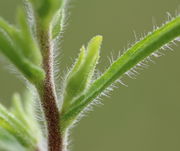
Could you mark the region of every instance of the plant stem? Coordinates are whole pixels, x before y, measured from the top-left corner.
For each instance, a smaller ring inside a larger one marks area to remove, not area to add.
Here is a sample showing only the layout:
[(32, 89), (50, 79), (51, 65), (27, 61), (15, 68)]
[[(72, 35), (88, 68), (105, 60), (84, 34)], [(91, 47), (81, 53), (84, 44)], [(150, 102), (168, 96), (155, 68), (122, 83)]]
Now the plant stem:
[(50, 39), (49, 32), (48, 30), (42, 30), (42, 28), (38, 28), (38, 38), (39, 42), (43, 57), (43, 68), (46, 74), (46, 77), (39, 91), (40, 93), (41, 101), (45, 117), (47, 123), (48, 141), (48, 151), (62, 151), (63, 147), (62, 146), (62, 137), (60, 132), (59, 115), (59, 111), (57, 105), (57, 99), (55, 89), (53, 74), (53, 51), (51, 47), (51, 43)]

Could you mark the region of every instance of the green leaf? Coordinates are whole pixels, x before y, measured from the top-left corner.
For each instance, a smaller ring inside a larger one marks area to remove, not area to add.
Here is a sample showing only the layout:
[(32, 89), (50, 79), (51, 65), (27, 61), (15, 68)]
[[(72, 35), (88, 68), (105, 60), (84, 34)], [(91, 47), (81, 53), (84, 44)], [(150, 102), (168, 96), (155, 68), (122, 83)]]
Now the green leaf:
[[(41, 61), (34, 62), (31, 58), (33, 57), (30, 57), (38, 54), (36, 53), (33, 55), (34, 47), (33, 46), (30, 50), (30, 46), (29, 48), (28, 45), (32, 45), (27, 43), (27, 49), (25, 44), (26, 42), (26, 38), (23, 38), (20, 31), (14, 27), (8, 24), (7, 22), (0, 18), (0, 52), (1, 52), (24, 74), (28, 80), (29, 80), (33, 83), (38, 83), (44, 79), (45, 75), (43, 69), (41, 69), (41, 67), (35, 64), (39, 64)], [(31, 42), (29, 41), (28, 41), (29, 43)]]
[(88, 45), (87, 49), (86, 51), (84, 45), (81, 50), (80, 54), (76, 62), (76, 63), (69, 73), (66, 82), (66, 84), (64, 92), (64, 103), (63, 108), (65, 111), (67, 107), (73, 102), (74, 98), (78, 97), (80, 95), (84, 92), (85, 92), (92, 80), (93, 74), (94, 76), (94, 71), (99, 59), (100, 49), (102, 41), (102, 36), (96, 36), (90, 41)]
[[(17, 93), (14, 94), (12, 99), (12, 103), (11, 112), (17, 119), (21, 121), (21, 122), (28, 130), (30, 134), (34, 134), (31, 136), (37, 139), (35, 140), (39, 141), (41, 138), (42, 137), (41, 130), (36, 119), (35, 118), (35, 110), (34, 101), (31, 93), (27, 91), (23, 94), (25, 95), (22, 97)], [(36, 133), (33, 132), (37, 131), (36, 132)]]
[(4, 129), (0, 127), (0, 150), (3, 151), (27, 151), (28, 149), (23, 147), (14, 136), (9, 133), (9, 132)]
[(79, 57), (78, 57), (76, 62), (71, 70), (71, 72), (69, 74), (68, 78), (72, 75), (76, 73), (80, 68), (84, 62), (85, 60), (86, 54), (86, 50), (85, 46), (82, 46), (82, 49), (81, 47), (80, 52)]
[(27, 118), (25, 114), (23, 105), (21, 99), (20, 95), (17, 93), (16, 92), (13, 96), (12, 101), (12, 105), (11, 112), (17, 119), (21, 121), (21, 122), (26, 124), (26, 126), (28, 126), (26, 122), (27, 122), (27, 119), (25, 118)]
[(110, 66), (108, 70), (91, 85), (87, 91), (86, 91), (80, 96), (74, 100), (74, 102), (68, 109), (61, 117), (62, 127), (62, 131), (63, 131), (76, 120), (77, 116), (99, 95), (114, 82), (119, 78), (122, 76), (129, 70), (135, 66), (158, 49), (180, 36), (180, 17), (178, 16), (168, 23), (167, 23), (160, 28), (153, 32), (147, 36), (142, 40), (138, 42), (133, 46), (129, 49), (119, 58)]
[(21, 123), (10, 113), (1, 105), (0, 106), (0, 127), (4, 129), (17, 139), (17, 140), (20, 144), (26, 148), (28, 148), (33, 151), (33, 150), (36, 146), (37, 140), (34, 138), (32, 136), (23, 124)]
[(39, 20), (41, 20), (40, 22), (43, 27), (44, 25), (45, 29), (48, 24), (49, 26), (49, 21), (50, 23), (55, 13), (62, 7), (65, 2), (65, 0), (37, 0), (39, 1), (35, 0), (29, 0), (32, 4), (36, 15), (37, 15)]
[(23, 9), (19, 8), (17, 19), (18, 25), (19, 23), (19, 28), (22, 29), (18, 32), (15, 32), (13, 37), (13, 41), (14, 39), (17, 45), (18, 44), (20, 49), (21, 49), (24, 56), (26, 57), (36, 65), (40, 66), (42, 63), (42, 57), (40, 49), (39, 50), (38, 45), (35, 40), (36, 40), (33, 36), (31, 32), (30, 28), (28, 24), (27, 17)]
[(20, 30), (10, 25), (5, 21), (2, 19), (0, 19), (0, 26), (8, 35), (12, 40), (14, 44), (14, 46), (17, 50), (18, 51), (23, 54), (26, 58), (36, 65), (40, 66), (42, 63), (42, 56), (40, 51), (38, 47), (38, 45), (33, 37), (29, 27), (28, 23), (26, 19), (27, 17), (24, 12), (23, 9), (19, 9), (18, 14), (18, 23), (20, 27)]
[(59, 9), (59, 10), (56, 14), (52, 21), (51, 26), (51, 33), (52, 39), (54, 39), (60, 35), (60, 34), (63, 30), (64, 23), (65, 19), (65, 13), (63, 9)]

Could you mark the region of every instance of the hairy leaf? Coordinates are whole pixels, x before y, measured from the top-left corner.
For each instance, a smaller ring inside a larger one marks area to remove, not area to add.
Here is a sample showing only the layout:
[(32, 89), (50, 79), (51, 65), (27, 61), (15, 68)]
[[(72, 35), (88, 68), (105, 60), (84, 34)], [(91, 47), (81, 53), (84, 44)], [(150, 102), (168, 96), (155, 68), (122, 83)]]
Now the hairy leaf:
[[(5, 22), (3, 19), (0, 19), (0, 52), (1, 52), (13, 63), (17, 66), (17, 67), (31, 82), (36, 83), (43, 80), (44, 78), (44, 72), (39, 65), (35, 65), (40, 63), (40, 55), (38, 58), (38, 54), (37, 54), (39, 50), (35, 49), (35, 47), (30, 48), (30, 46), (33, 42), (33, 40), (27, 41), (30, 43), (28, 44), (26, 44), (26, 38), (23, 38), (23, 36), (19, 30)], [(37, 55), (37, 57), (32, 59), (32, 56), (36, 55), (35, 56)], [(36, 61), (32, 60), (35, 59)], [(23, 35), (26, 36), (28, 35)], [(27, 45), (27, 49), (26, 47)], [(34, 50), (34, 54), (33, 52)]]
[(169, 42), (180, 36), (180, 18), (179, 16), (174, 19), (160, 28), (150, 34), (142, 40), (138, 42), (124, 53), (123, 55), (114, 62), (104, 74), (95, 81), (94, 82), (87, 91), (85, 91), (82, 95), (77, 98), (68, 110), (63, 116), (61, 119), (63, 121), (62, 130), (62, 131), (69, 126), (86, 107), (99, 95), (108, 87), (120, 77), (126, 73), (129, 70), (135, 66), (144, 59), (149, 56), (155, 51), (165, 45)]
[(63, 30), (64, 23), (65, 19), (65, 13), (63, 9), (59, 9), (59, 10), (56, 14), (52, 21), (51, 26), (51, 33), (52, 39), (54, 39), (60, 35), (60, 34)]
[(13, 37), (17, 45), (19, 42), (19, 48), (22, 49), (24, 56), (28, 58), (30, 60), (35, 64), (39, 66), (42, 64), (42, 56), (40, 51), (38, 47), (38, 45), (35, 40), (36, 40), (33, 36), (31, 32), (30, 28), (28, 24), (27, 17), (23, 9), (19, 9), (17, 19), (17, 21), (21, 30), (17, 33), (14, 33), (14, 37)]
[(99, 59), (100, 48), (101, 46), (102, 40), (102, 36), (96, 36), (90, 41), (88, 45), (87, 50), (83, 47), (82, 48), (79, 56), (76, 62), (76, 63), (68, 75), (66, 82), (66, 84), (64, 93), (64, 105), (63, 109), (67, 109), (66, 108), (70, 103), (72, 103), (73, 99), (77, 97), (85, 91), (88, 87), (91, 81), (94, 74), (94, 71)]

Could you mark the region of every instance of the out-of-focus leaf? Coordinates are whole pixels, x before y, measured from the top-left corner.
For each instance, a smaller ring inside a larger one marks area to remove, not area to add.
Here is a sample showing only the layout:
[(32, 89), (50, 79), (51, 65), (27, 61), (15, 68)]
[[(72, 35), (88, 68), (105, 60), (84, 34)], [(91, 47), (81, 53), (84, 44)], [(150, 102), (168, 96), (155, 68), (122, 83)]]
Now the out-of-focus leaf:
[[(22, 97), (17, 93), (15, 93), (12, 99), (13, 104), (12, 102), (11, 112), (28, 130), (31, 135), (32, 133), (32, 137), (36, 138), (37, 142), (38, 141), (41, 139), (42, 133), (41, 135), (41, 130), (36, 119), (35, 118), (36, 115), (35, 114), (34, 101), (32, 96), (29, 91), (28, 93), (27, 90), (24, 94), (24, 96)], [(34, 133), (35, 132), (37, 133)]]
[(28, 151), (28, 149), (23, 147), (17, 140), (16, 138), (7, 131), (4, 129), (0, 127), (0, 150), (3, 151)]
[[(24, 112), (24, 108), (22, 103), (20, 95), (17, 93), (16, 92), (13, 96), (12, 100), (12, 104), (11, 111), (14, 116), (23, 123), (27, 123), (25, 122), (29, 119), (25, 119), (27, 118)], [(24, 101), (26, 101), (25, 99)]]
[(24, 123), (22, 123), (17, 119), (7, 110), (1, 105), (0, 106), (0, 127), (4, 129), (13, 136), (14, 136), (19, 143), (24, 147), (28, 149), (33, 151), (34, 148), (35, 150), (36, 144), (37, 142), (35, 138), (32, 137), (32, 133), (31, 135), (25, 125), (22, 124)]

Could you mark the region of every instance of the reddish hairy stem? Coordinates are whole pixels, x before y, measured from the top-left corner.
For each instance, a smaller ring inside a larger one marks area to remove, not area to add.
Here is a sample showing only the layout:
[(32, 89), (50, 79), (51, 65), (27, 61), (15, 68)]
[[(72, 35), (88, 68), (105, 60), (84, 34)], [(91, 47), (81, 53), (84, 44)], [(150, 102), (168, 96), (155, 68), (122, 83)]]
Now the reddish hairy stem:
[(41, 90), (40, 89), (41, 102), (43, 109), (45, 117), (47, 123), (48, 141), (48, 151), (61, 151), (63, 150), (62, 143), (62, 139), (60, 131), (59, 116), (59, 111), (57, 106), (57, 102), (55, 90), (53, 74), (53, 51), (51, 48), (50, 37), (48, 31), (43, 31), (40, 29), (38, 30), (39, 34), (38, 36), (40, 47), (42, 52), (43, 58), (43, 67), (45, 71), (46, 75), (46, 77), (44, 81), (43, 82)]

